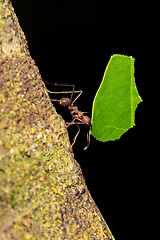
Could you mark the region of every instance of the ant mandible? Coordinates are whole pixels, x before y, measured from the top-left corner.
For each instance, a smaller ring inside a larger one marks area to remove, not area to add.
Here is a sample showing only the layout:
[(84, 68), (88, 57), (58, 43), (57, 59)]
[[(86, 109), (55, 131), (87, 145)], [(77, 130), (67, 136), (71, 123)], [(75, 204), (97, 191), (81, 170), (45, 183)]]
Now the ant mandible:
[[(73, 146), (76, 141), (77, 138), (80, 132), (80, 127), (77, 125), (82, 124), (83, 124), (90, 127), (91, 129), (91, 121), (89, 117), (83, 114), (87, 112), (83, 112), (79, 111), (77, 106), (74, 106), (75, 101), (80, 97), (83, 92), (84, 91), (78, 90), (80, 91), (75, 91), (75, 86), (73, 85), (64, 84), (50, 83), (43, 81), (46, 83), (51, 84), (49, 85), (63, 86), (72, 87), (72, 91), (66, 91), (56, 92), (52, 92), (47, 89), (48, 92), (54, 94), (66, 94), (71, 93), (71, 97), (69, 98), (62, 98), (59, 100), (55, 99), (51, 99), (51, 101), (57, 101), (64, 107), (68, 107), (68, 109), (70, 112), (73, 120), (69, 123), (66, 124), (69, 124), (65, 127), (67, 128), (72, 125), (76, 125), (78, 129), (78, 131), (73, 140), (73, 142), (71, 146)], [(89, 147), (90, 141), (90, 129), (89, 132), (87, 134), (87, 144), (85, 148), (83, 149), (85, 150)], [(72, 101), (73, 95), (75, 93), (79, 93), (77, 97)], [(59, 135), (59, 138), (63, 133), (62, 131)]]

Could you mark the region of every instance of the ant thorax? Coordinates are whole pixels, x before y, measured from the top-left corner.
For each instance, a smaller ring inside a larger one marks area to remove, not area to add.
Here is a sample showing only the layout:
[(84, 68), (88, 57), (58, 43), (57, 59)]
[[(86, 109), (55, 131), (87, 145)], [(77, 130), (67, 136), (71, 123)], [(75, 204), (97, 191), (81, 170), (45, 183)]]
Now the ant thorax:
[(71, 113), (71, 115), (75, 116), (80, 114), (80, 110), (79, 112), (78, 107), (69, 106), (68, 109)]

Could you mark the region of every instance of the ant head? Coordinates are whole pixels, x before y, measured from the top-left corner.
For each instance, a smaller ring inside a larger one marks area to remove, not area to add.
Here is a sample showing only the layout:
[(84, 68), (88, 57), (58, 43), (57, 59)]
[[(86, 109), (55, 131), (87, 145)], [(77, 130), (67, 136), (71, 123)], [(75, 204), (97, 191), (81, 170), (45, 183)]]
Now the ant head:
[(63, 98), (60, 100), (60, 104), (65, 107), (70, 106), (72, 102), (69, 98)]

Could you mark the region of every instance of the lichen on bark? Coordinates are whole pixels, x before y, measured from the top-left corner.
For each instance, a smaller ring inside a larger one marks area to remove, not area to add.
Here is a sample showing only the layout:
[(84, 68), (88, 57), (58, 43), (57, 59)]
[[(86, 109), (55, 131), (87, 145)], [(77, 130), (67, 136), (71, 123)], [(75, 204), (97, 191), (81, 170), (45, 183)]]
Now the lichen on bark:
[[(38, 69), (30, 55), (27, 45), (26, 39), (19, 25), (18, 20), (14, 12), (11, 1), (1, 0), (0, 3), (0, 235), (1, 239), (90, 239), (114, 239), (105, 221), (101, 215), (88, 190), (80, 167), (74, 158), (64, 120), (57, 113), (50, 100)], [(60, 132), (65, 132), (58, 138)]]

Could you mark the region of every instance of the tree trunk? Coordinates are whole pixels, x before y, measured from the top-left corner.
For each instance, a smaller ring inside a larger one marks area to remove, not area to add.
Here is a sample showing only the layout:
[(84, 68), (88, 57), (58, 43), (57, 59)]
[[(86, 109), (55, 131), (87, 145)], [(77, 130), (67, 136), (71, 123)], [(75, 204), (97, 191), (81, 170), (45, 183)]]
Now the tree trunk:
[[(99, 211), (87, 188), (79, 165), (74, 158), (64, 120), (56, 112), (50, 100), (44, 84), (41, 78), (39, 71), (29, 53), (25, 36), (20, 27), (10, 0), (0, 0), (0, 103), (0, 239), (57, 239), (114, 239), (105, 221)], [(65, 132), (58, 138), (60, 132)]]

